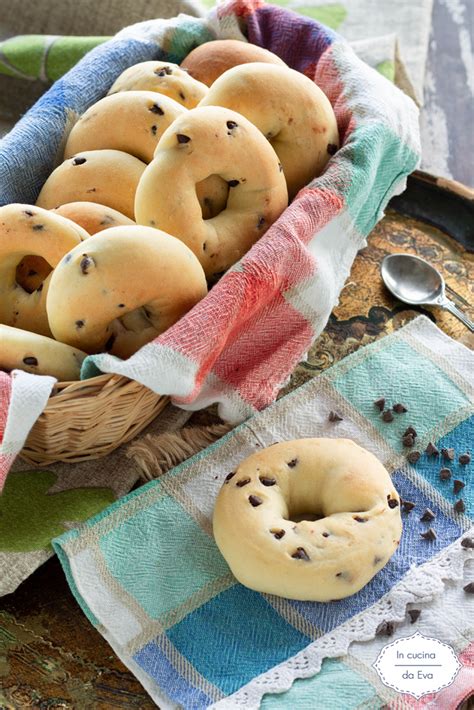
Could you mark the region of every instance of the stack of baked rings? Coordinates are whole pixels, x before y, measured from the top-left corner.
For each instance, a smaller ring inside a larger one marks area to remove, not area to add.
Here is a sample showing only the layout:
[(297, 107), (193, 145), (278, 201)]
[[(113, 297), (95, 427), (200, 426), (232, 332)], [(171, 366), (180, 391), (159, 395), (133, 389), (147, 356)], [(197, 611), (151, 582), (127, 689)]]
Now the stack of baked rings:
[(329, 100), (313, 81), (290, 68), (273, 53), (238, 40), (214, 40), (194, 49), (180, 65), (162, 61), (149, 61), (132, 66), (118, 77), (108, 94), (79, 117), (67, 138), (63, 162), (46, 179), (35, 205), (13, 204), (0, 208), (0, 368), (9, 371), (17, 368), (68, 380), (80, 378), (81, 363), (87, 354), (107, 352), (125, 359), (166, 330), (202, 299), (218, 278), (242, 257), (283, 212), (295, 194), (322, 171), (339, 146), (337, 122)]

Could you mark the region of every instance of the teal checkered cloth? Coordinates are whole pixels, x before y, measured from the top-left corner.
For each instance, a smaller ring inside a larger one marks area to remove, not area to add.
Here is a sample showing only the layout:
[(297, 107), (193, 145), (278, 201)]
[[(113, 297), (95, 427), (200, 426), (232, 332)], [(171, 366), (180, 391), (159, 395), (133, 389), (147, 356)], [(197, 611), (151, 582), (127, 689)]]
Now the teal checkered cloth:
[[(391, 335), (364, 348), (246, 422), (200, 454), (118, 502), (78, 530), (74, 530), (53, 541), (75, 596), (90, 620), (162, 708), (257, 707), (264, 693), (285, 691), (297, 679), (316, 675), (324, 658), (344, 655), (351, 640), (372, 638), (383, 614), (393, 619), (403, 618), (407, 603), (433, 594), (433, 585), (450, 576), (449, 565), (459, 565), (472, 554), (458, 543), (471, 527), (474, 506), (469, 466), (460, 464), (457, 457), (473, 444), (473, 354), (441, 332), (424, 316)], [(214, 542), (211, 524), (214, 499), (227, 473), (257, 448), (286, 439), (324, 436), (350, 438), (374, 453), (388, 469), (401, 498), (416, 503), (413, 512), (403, 514), (403, 532), (399, 549), (386, 566), (360, 592), (344, 600), (327, 603), (294, 601), (254, 592), (236, 582)], [(323, 692), (321, 708), (355, 707), (374, 697), (374, 709), (384, 705), (378, 682), (371, 685), (369, 671), (360, 663), (350, 667), (342, 661), (327, 660), (310, 693)], [(282, 701), (279, 695), (266, 696), (264, 707), (297, 708), (310, 680), (295, 682)], [(438, 475), (444, 460), (423, 453), (430, 440), (439, 448), (455, 448), (451, 481), (442, 481)], [(409, 410), (386, 424), (373, 401), (383, 395), (389, 405), (401, 401)], [(417, 430), (416, 448), (423, 454), (415, 464), (409, 464), (401, 438), (409, 424)], [(430, 525), (419, 521), (427, 507), (436, 515)], [(333, 409), (344, 418), (337, 425), (327, 419)], [(431, 525), (437, 537), (429, 541), (420, 535)], [(453, 492), (453, 478), (467, 483), (460, 493)], [(466, 511), (458, 513), (453, 504), (462, 497)]]

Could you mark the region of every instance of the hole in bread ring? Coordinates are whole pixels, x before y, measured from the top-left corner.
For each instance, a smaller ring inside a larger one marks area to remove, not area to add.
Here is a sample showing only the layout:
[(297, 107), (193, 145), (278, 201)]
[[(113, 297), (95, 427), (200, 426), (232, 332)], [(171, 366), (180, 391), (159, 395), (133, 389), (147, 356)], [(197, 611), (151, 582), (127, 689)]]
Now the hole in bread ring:
[(248, 457), (237, 467), (234, 478), (224, 484), (219, 492), (214, 509), (213, 528), (216, 542), (236, 578), (242, 583), (257, 591), (302, 600), (327, 601), (351, 596), (367, 584), (396, 551), (402, 528), (399, 499), (388, 473), (381, 463), (369, 452), (347, 439), (302, 439), (275, 444)]
[(207, 287), (204, 273), (197, 259), (183, 243), (171, 236), (153, 228), (138, 226), (112, 228), (92, 236), (85, 242), (72, 249), (60, 263), (52, 274), (47, 303), (47, 311), (52, 333), (56, 339), (90, 353), (105, 351), (126, 359), (143, 345), (159, 335), (172, 325), (206, 295)]
[[(287, 205), (287, 193), (284, 175), (280, 172), (278, 159), (274, 151), (258, 130), (244, 116), (220, 107), (205, 107), (194, 109), (179, 117), (162, 136), (156, 150), (154, 159), (143, 173), (136, 192), (135, 209), (137, 223), (158, 227), (182, 240), (200, 260), (207, 277), (211, 279), (226, 270), (243, 256), (281, 214)], [(214, 176), (227, 185), (228, 191), (225, 207), (215, 216), (205, 219), (197, 195), (197, 186)], [(236, 125), (229, 131), (228, 122)]]
[(46, 299), (52, 270), (68, 251), (88, 237), (87, 233), (80, 227), (69, 220), (41, 208), (20, 204), (10, 204), (0, 208), (0, 323), (45, 335), (51, 335), (46, 313)]

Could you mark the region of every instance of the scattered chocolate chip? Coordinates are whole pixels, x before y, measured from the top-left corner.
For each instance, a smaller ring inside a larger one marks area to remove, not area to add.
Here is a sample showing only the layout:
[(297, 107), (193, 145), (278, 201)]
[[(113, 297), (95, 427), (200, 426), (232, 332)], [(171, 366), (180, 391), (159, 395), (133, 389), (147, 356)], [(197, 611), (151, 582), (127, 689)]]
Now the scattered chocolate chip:
[(177, 140), (179, 144), (184, 144), (188, 143), (191, 139), (190, 137), (183, 134), (177, 134)]
[(278, 165), (279, 169), (279, 172), (283, 172), (283, 167), (281, 163), (279, 161)]
[(463, 481), (456, 479), (453, 482), (453, 490), (454, 494), (456, 494), (460, 492), (465, 486), (465, 484)]
[(23, 363), (26, 365), (32, 366), (36, 366), (38, 365), (38, 361), (36, 357), (30, 356), (26, 356), (28, 357), (23, 358)]
[(155, 74), (158, 76), (163, 77), (167, 75), (171, 75), (173, 72), (171, 68), (172, 67), (167, 66), (163, 67), (162, 67), (155, 71)]
[(250, 495), (249, 497), (249, 501), (252, 506), (255, 507), (256, 507), (262, 504), (263, 502), (263, 500), (257, 496), (253, 495)]
[(157, 133), (157, 127), (156, 125), (152, 125), (151, 127), (151, 131), (153, 135), (156, 135)]
[(432, 456), (436, 457), (439, 456), (439, 451), (437, 447), (431, 442), (429, 442), (425, 450), (425, 452), (428, 456)]
[(245, 479), (241, 479), (235, 483), (237, 487), (242, 487), (250, 483), (251, 479), (249, 478), (243, 478)]
[(330, 422), (339, 422), (343, 420), (343, 419), (337, 412), (331, 411), (330, 410), (329, 416), (328, 418)]
[(75, 323), (77, 329), (84, 327), (85, 323), (85, 321), (83, 320), (77, 320)]
[(36, 290), (37, 292), (41, 292), (43, 289), (43, 285), (45, 284), (41, 283)]
[(295, 458), (288, 462), (287, 461), (287, 466), (290, 468), (294, 468), (297, 464), (299, 459)]
[(443, 448), (442, 447), (441, 452), (442, 455), (445, 460), (453, 461), (454, 459), (454, 449), (452, 448)]
[(374, 401), (374, 405), (382, 412), (384, 410), (385, 404), (385, 398), (379, 398), (378, 400)]
[(279, 540), (280, 539), (285, 535), (285, 530), (282, 529), (278, 530), (272, 530), (274, 529), (270, 530), (271, 534), (277, 539)]
[(231, 480), (231, 478), (235, 476), (236, 474), (236, 472), (230, 472), (230, 473), (226, 475), (225, 480), (224, 482), (227, 483)]
[(124, 308), (125, 306), (125, 304), (121, 303), (116, 307), (120, 308)]
[(403, 436), (411, 435), (414, 439), (415, 438), (417, 437), (417, 433), (413, 426), (409, 426), (404, 433)]
[(262, 484), (267, 487), (275, 485), (277, 482), (275, 478), (263, 476), (260, 476), (259, 479)]
[(459, 460), (458, 458), (460, 464), (465, 465), (469, 464), (471, 460), (471, 457), (469, 453), (464, 453), (459, 456)]
[(181, 91), (180, 90), (179, 95), (182, 100), (185, 100), (185, 96), (183, 92)]
[(28, 273), (28, 275), (29, 277), (36, 276), (38, 272), (32, 269), (30, 269)]
[(333, 155), (337, 152), (337, 145), (335, 144), (328, 144), (327, 146), (327, 150), (328, 154), (332, 156)]
[(83, 164), (86, 162), (86, 158), (82, 157), (75, 157), (72, 162), (75, 166)]
[(378, 636), (392, 636), (395, 630), (395, 626), (393, 622), (389, 621), (382, 621), (377, 627), (375, 634)]
[(149, 109), (149, 111), (155, 114), (160, 115), (164, 115), (164, 112), (162, 108), (156, 103), (154, 103)]
[(388, 498), (388, 504), (389, 508), (393, 509), (399, 506), (399, 503), (397, 499), (392, 498)]
[(71, 260), (72, 256), (69, 252), (64, 258), (64, 263), (68, 263)]
[(474, 594), (474, 582), (471, 582), (464, 586), (463, 589), (466, 593), (473, 594)]
[(408, 501), (404, 500), (402, 505), (403, 507), (404, 512), (406, 512), (408, 513), (412, 511), (416, 504), (410, 501)]
[(420, 519), (421, 522), (429, 522), (433, 520), (436, 517), (432, 510), (426, 507), (425, 511)]
[(461, 546), (466, 549), (474, 549), (474, 538), (470, 537), (466, 537), (461, 540)]
[(87, 189), (86, 192), (88, 193), (92, 193), (96, 192), (96, 188), (89, 188), (91, 189)]
[(408, 435), (403, 436), (402, 441), (404, 447), (409, 448), (413, 446), (414, 444), (414, 437), (410, 434), (406, 434)]
[(383, 558), (378, 556), (375, 556), (373, 561), (373, 565), (376, 566), (382, 562)]
[(393, 421), (394, 418), (393, 415), (392, 411), (387, 409), (387, 410), (384, 411), (382, 415), (382, 419), (383, 421), (388, 423)]
[(418, 451), (412, 451), (407, 455), (407, 459), (410, 463), (414, 464), (415, 463), (420, 459), (421, 455), (422, 454)]
[(257, 224), (257, 229), (261, 229), (264, 225), (266, 220), (265, 219), (262, 215), (261, 217), (259, 217)]
[(368, 521), (368, 518), (364, 518), (360, 516), (354, 516), (353, 519), (358, 522), (360, 523), (364, 523)]
[(226, 125), (229, 130), (232, 130), (238, 127), (238, 124), (234, 121), (230, 120), (226, 122)]
[(393, 407), (393, 411), (397, 413), (398, 414), (402, 413), (406, 413), (408, 411), (407, 409), (404, 405), (400, 403), (396, 403)]
[(85, 276), (88, 272), (89, 267), (94, 266), (94, 260), (90, 257), (88, 255), (84, 254), (82, 259), (80, 263), (80, 267), (82, 272)]
[(434, 530), (430, 527), (426, 532), (420, 533), (421, 537), (425, 539), (426, 540), (431, 541), (436, 540), (437, 536)]
[(462, 499), (458, 499), (454, 505), (453, 507), (454, 507), (455, 512), (460, 513), (464, 513), (465, 511), (465, 505), (463, 500)]
[(28, 210), (24, 210), (23, 213), (24, 214), (29, 217), (35, 216), (34, 215), (34, 213), (32, 211)]
[(42, 224), (36, 224), (32, 226), (33, 231), (40, 231), (44, 230), (44, 225)]
[(235, 179), (228, 181), (227, 182), (228, 186), (231, 188), (235, 187), (240, 184), (239, 180)]
[(441, 480), (449, 480), (451, 476), (451, 470), (447, 468), (442, 468), (440, 471), (439, 476)]
[(116, 339), (116, 338), (115, 334), (112, 334), (109, 338), (105, 344), (105, 349), (106, 351), (110, 351), (111, 350)]
[(325, 532), (324, 533), (323, 531), (322, 536), (327, 538), (328, 536), (329, 538), (329, 533)]
[(420, 616), (421, 614), (421, 610), (417, 609), (412, 609), (407, 611), (410, 618), (410, 623), (412, 624), (416, 622)]
[(311, 561), (308, 555), (303, 547), (297, 547), (297, 548), (293, 553), (291, 556), (294, 559), (299, 559), (307, 561)]

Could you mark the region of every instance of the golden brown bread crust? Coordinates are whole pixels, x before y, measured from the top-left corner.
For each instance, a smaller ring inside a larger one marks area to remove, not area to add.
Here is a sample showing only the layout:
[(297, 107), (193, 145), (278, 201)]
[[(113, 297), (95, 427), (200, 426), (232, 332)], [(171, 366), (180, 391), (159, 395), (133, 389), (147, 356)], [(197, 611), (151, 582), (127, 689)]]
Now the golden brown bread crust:
[(67, 218), (78, 224), (90, 235), (118, 226), (130, 226), (135, 224), (135, 222), (118, 211), (104, 205), (99, 204), (92, 202), (84, 201), (67, 203), (52, 210), (54, 213)]
[(384, 566), (397, 549), (402, 529), (399, 497), (386, 470), (374, 455), (347, 439), (321, 439), (292, 440), (273, 445), (248, 457), (225, 480), (216, 500), (213, 521), (214, 535), (219, 548), (237, 579), (243, 584), (258, 591), (300, 600), (327, 601), (341, 599), (357, 592)]
[(251, 62), (260, 62), (276, 64), (286, 66), (285, 62), (272, 52), (253, 44), (237, 40), (227, 39), (207, 42), (192, 50), (182, 62), (180, 66), (188, 71), (191, 76), (210, 87), (216, 79), (229, 69), (235, 66)]

